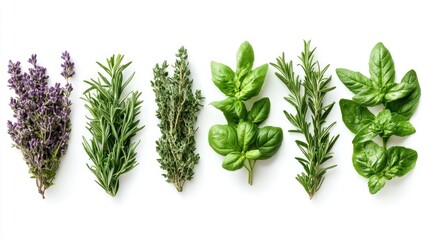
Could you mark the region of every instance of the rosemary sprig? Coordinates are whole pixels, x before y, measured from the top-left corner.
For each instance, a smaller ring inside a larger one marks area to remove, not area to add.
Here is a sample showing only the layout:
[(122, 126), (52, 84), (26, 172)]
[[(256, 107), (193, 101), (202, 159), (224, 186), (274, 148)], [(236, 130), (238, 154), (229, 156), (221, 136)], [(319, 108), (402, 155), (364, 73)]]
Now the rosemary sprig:
[(131, 170), (138, 164), (136, 160), (136, 148), (139, 143), (131, 140), (144, 126), (139, 127), (140, 120), (135, 120), (140, 111), (142, 101), (140, 100), (141, 92), (133, 91), (127, 94), (123, 94), (125, 89), (134, 76), (134, 73), (123, 82), (123, 71), (132, 63), (121, 64), (124, 56), (120, 55), (116, 56), (114, 54), (111, 58), (107, 59), (107, 66), (97, 62), (98, 65), (107, 73), (107, 77), (99, 72), (97, 80), (92, 79), (84, 81), (90, 86), (84, 93), (85, 106), (89, 111), (91, 115), (87, 124), (87, 128), (93, 137), (88, 141), (83, 137), (83, 144), (84, 148), (94, 165), (87, 164), (88, 168), (94, 173), (97, 178), (96, 182), (111, 196), (115, 196), (119, 187), (119, 176)]
[(174, 67), (174, 76), (169, 78), (167, 69), (168, 65), (165, 60), (161, 66), (158, 63), (153, 70), (154, 75), (154, 79), (151, 83), (156, 96), (156, 101), (158, 108), (156, 114), (160, 121), (158, 125), (162, 134), (161, 138), (156, 142), (157, 146), (156, 149), (160, 156), (158, 160), (162, 168), (167, 172), (163, 175), (168, 183), (173, 183), (178, 191), (182, 192), (186, 180), (191, 180), (194, 174), (194, 166), (198, 163), (200, 156), (195, 152), (196, 148), (195, 143), (195, 131), (194, 126), (197, 120), (197, 114), (202, 106), (201, 102), (203, 98), (199, 89), (194, 94), (192, 91), (192, 85), (193, 81), (190, 77), (191, 73), (189, 67), (187, 51), (184, 47), (181, 47), (176, 55), (177, 58)]
[[(270, 64), (279, 70), (275, 75), (289, 88), (290, 94), (284, 99), (288, 102), (295, 108), (296, 114), (284, 111), (287, 119), (297, 128), (289, 131), (302, 134), (305, 140), (295, 140), (304, 157), (295, 157), (303, 167), (305, 171), (297, 175), (297, 179), (305, 189), (311, 199), (320, 188), (324, 180), (325, 173), (337, 165), (333, 165), (326, 167), (321, 166), (333, 156), (331, 150), (340, 135), (330, 137), (331, 128), (336, 124), (334, 122), (325, 127), (326, 119), (334, 106), (334, 102), (324, 106), (324, 98), (326, 94), (336, 88), (328, 86), (332, 76), (324, 77), (329, 65), (321, 69), (319, 62), (314, 60), (314, 54), (315, 48), (310, 51), (310, 41), (304, 41), (304, 50), (299, 58), (302, 63), (298, 65), (304, 70), (304, 78), (302, 81), (299, 76), (295, 76), (292, 60), (288, 64), (285, 60), (284, 53), (277, 60), (277, 64)], [(307, 120), (307, 113), (311, 113), (311, 121)]]

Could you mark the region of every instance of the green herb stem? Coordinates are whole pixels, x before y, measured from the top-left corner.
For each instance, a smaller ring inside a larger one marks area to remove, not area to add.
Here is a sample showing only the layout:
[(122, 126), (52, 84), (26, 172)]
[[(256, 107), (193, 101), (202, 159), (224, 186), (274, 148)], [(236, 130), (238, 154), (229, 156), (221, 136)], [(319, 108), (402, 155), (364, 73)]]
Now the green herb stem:
[(248, 172), (248, 184), (251, 185), (253, 184), (253, 172), (256, 162), (256, 160), (246, 159), (245, 162), (244, 167), (245, 165), (245, 167)]

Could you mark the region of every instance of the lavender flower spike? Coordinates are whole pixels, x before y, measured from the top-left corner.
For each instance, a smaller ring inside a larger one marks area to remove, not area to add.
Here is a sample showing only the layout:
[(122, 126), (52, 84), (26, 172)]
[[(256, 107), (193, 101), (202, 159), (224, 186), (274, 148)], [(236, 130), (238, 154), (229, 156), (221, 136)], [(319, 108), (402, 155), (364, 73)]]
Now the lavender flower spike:
[(60, 65), (63, 69), (63, 71), (61, 73), (62, 76), (66, 79), (70, 78), (75, 74), (74, 69), (74, 63), (70, 61), (70, 56), (68, 52), (66, 51), (62, 53), (62, 57), (61, 57), (64, 61), (64, 63)]
[[(22, 152), (23, 157), (29, 168), (29, 172), (36, 181), (39, 193), (45, 198), (45, 190), (54, 184), (56, 172), (59, 167), (61, 157), (65, 154), (68, 144), (71, 129), (70, 112), (71, 102), (69, 99), (72, 88), (71, 84), (67, 82), (64, 87), (57, 83), (53, 86), (49, 87), (47, 82), (49, 77), (46, 74), (46, 68), (37, 65), (37, 57), (34, 53), (28, 61), (32, 66), (27, 72), (22, 73), (20, 62), (15, 62), (9, 61), (8, 70), (10, 77), (8, 81), (8, 86), (15, 91), (15, 96), (11, 98), (10, 105), (14, 113), (14, 120), (7, 122), (8, 132), (14, 142), (14, 146)], [(74, 75), (74, 64), (70, 59), (69, 52), (64, 52), (61, 57), (65, 62), (61, 65), (63, 68), (62, 76), (67, 80)]]

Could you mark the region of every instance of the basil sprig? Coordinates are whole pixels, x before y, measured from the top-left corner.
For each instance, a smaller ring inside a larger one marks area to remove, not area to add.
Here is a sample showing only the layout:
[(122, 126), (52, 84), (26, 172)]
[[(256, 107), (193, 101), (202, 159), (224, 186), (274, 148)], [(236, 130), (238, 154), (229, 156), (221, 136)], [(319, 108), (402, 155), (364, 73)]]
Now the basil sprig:
[[(384, 187), (387, 180), (403, 176), (414, 168), (418, 156), (415, 150), (399, 146), (387, 147), (387, 143), (391, 136), (403, 137), (415, 133), (415, 129), (409, 120), (417, 108), (421, 92), (416, 72), (412, 70), (407, 72), (400, 83), (395, 83), (395, 71), (393, 59), (389, 51), (382, 43), (377, 43), (372, 51), (369, 64), (370, 76), (369, 78), (360, 73), (340, 68), (336, 70), (338, 76), (347, 88), (355, 94), (353, 100), (341, 99), (340, 104), (343, 120), (348, 129), (356, 135), (353, 140), (353, 165), (359, 174), (369, 179), (368, 183), (369, 191), (374, 194)], [(375, 116), (367, 107), (382, 105), (384, 109)], [(381, 138), (382, 146), (373, 141)]]
[(211, 62), (212, 81), (228, 98), (210, 104), (222, 111), (228, 123), (227, 125), (215, 125), (210, 128), (208, 137), (210, 146), (219, 154), (225, 156), (222, 166), (227, 170), (234, 171), (244, 167), (248, 172), (248, 182), (251, 186), (253, 182), (253, 171), (257, 160), (264, 160), (270, 158), (277, 152), (281, 145), (283, 138), (283, 133), (281, 128), (277, 127), (267, 126), (260, 128), (259, 125), (267, 119), (270, 111), (270, 102), (268, 98), (263, 98), (255, 102), (249, 112), (245, 104), (245, 101), (257, 96), (261, 90), (268, 70), (268, 64), (265, 64), (252, 70), (254, 59), (254, 54), (252, 46), (246, 40), (240, 47), (237, 53), (237, 68), (235, 72), (229, 67), (223, 64), (215, 62)]

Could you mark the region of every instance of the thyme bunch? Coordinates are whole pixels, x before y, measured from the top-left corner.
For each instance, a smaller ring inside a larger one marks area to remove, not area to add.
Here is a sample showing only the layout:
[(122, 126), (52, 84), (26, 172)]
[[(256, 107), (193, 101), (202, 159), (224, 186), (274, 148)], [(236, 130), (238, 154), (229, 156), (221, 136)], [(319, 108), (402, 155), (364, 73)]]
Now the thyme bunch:
[(111, 196), (115, 196), (119, 188), (119, 176), (131, 170), (138, 164), (136, 160), (136, 150), (138, 142), (133, 141), (133, 137), (145, 126), (139, 126), (140, 120), (136, 119), (140, 112), (142, 100), (139, 100), (142, 92), (134, 91), (124, 95), (124, 90), (133, 78), (135, 73), (131, 74), (124, 82), (123, 72), (132, 62), (122, 64), (123, 55), (114, 55), (107, 60), (107, 66), (97, 62), (97, 63), (104, 71), (107, 76), (99, 72), (97, 80), (92, 79), (83, 81), (90, 86), (84, 93), (83, 100), (86, 102), (85, 106), (92, 116), (88, 117), (87, 128), (93, 137), (88, 141), (84, 136), (83, 141), (84, 148), (94, 165), (86, 165), (97, 178), (96, 182)]
[[(327, 105), (324, 104), (324, 98), (328, 92), (332, 91), (335, 87), (328, 87), (332, 77), (325, 77), (326, 72), (330, 65), (326, 65), (322, 70), (318, 61), (314, 60), (314, 56), (315, 48), (310, 50), (310, 41), (304, 41), (304, 50), (299, 58), (301, 62), (300, 66), (304, 72), (304, 80), (295, 75), (292, 61), (286, 63), (284, 53), (277, 60), (277, 64), (271, 63), (278, 71), (276, 75), (286, 86), (291, 93), (284, 99), (292, 105), (296, 112), (295, 114), (285, 111), (286, 117), (296, 129), (290, 130), (290, 132), (298, 133), (303, 135), (305, 141), (295, 140), (304, 157), (295, 157), (304, 168), (304, 172), (298, 174), (296, 178), (304, 188), (311, 199), (320, 188), (324, 180), (324, 176), (328, 170), (337, 165), (333, 165), (325, 167), (322, 165), (332, 158), (332, 154), (331, 150), (340, 135), (330, 137), (330, 132), (335, 123), (334, 122), (325, 127), (326, 119), (334, 106), (334, 102)], [(308, 121), (308, 113), (310, 113), (311, 121)]]
[(162, 65), (157, 64), (153, 70), (154, 78), (151, 85), (156, 96), (156, 102), (158, 107), (156, 115), (160, 121), (158, 125), (162, 134), (161, 138), (156, 142), (157, 146), (156, 149), (160, 156), (158, 161), (165, 172), (164, 176), (167, 182), (174, 184), (178, 192), (182, 192), (185, 181), (191, 180), (194, 174), (194, 168), (200, 158), (199, 154), (195, 152), (196, 148), (195, 137), (196, 130), (194, 126), (197, 120), (197, 114), (202, 107), (201, 102), (203, 98), (200, 90), (192, 91), (192, 85), (193, 81), (190, 77), (190, 73), (187, 50), (182, 46), (176, 55), (177, 58), (174, 67), (174, 75), (169, 77), (167, 61), (164, 61)]

